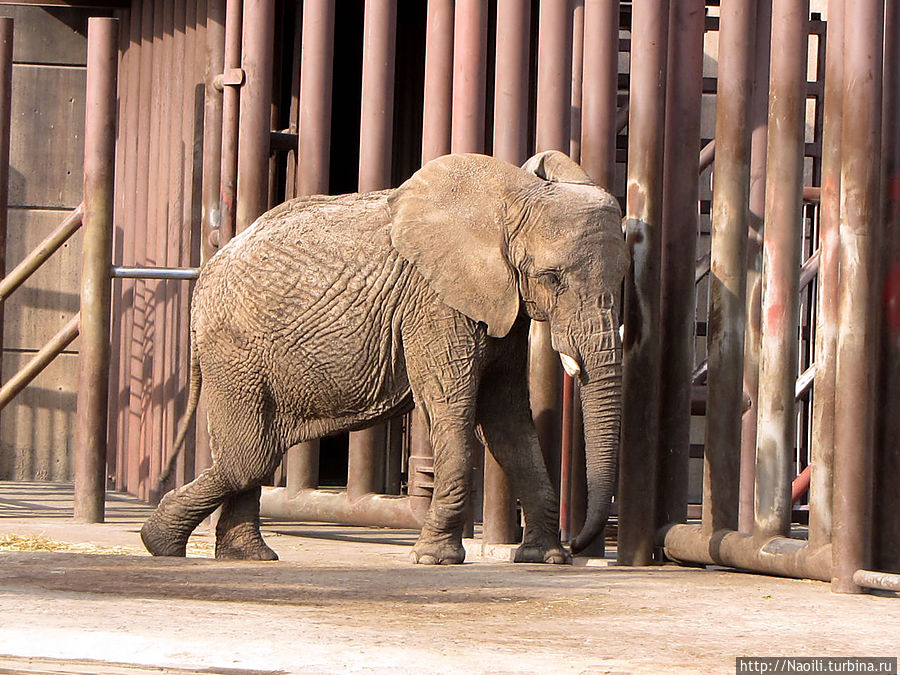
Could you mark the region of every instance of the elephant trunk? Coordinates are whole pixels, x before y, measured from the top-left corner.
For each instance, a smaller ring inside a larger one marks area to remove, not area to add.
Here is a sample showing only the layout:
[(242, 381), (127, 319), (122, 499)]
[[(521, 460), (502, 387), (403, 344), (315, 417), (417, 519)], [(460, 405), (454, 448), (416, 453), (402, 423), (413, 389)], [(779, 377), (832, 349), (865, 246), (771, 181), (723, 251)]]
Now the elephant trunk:
[(573, 554), (583, 550), (598, 536), (603, 532), (610, 510), (611, 499), (615, 491), (620, 440), (620, 428), (622, 397), (622, 348), (617, 331), (612, 331), (613, 335), (604, 335), (603, 342), (614, 341), (614, 347), (591, 352), (589, 347), (582, 352), (589, 356), (585, 358), (581, 392), (584, 427), (588, 501), (586, 518), (582, 530), (570, 543)]

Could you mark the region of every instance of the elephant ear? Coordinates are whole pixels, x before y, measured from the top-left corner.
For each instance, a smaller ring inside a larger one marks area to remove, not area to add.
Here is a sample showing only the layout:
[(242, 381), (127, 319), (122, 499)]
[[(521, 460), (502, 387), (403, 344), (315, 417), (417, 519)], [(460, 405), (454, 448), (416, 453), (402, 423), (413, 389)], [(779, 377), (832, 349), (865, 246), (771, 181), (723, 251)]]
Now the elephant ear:
[(536, 154), (526, 161), (521, 168), (543, 179), (551, 182), (594, 185), (591, 177), (584, 171), (582, 167), (561, 151), (555, 150), (550, 150)]
[(518, 316), (519, 295), (515, 272), (507, 261), (507, 229), (505, 200), (516, 184), (521, 184), (524, 176), (517, 167), (483, 155), (459, 154), (443, 156), (429, 162), (393, 192), (388, 201), (392, 217), (391, 239), (394, 246), (431, 285), (444, 302), (472, 319), (485, 323), (491, 336), (502, 337), (507, 334)]

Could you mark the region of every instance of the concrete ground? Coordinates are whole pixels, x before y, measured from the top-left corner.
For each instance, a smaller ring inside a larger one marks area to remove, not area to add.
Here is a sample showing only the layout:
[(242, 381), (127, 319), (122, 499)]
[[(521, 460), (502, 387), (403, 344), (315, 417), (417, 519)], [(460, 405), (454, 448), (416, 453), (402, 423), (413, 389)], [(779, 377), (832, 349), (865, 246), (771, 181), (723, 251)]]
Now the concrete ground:
[(0, 483), (0, 673), (484, 673), (735, 673), (735, 656), (900, 656), (900, 599), (888, 595), (837, 596), (827, 584), (669, 565), (651, 568), (521, 565), (482, 559), (451, 567), (412, 566), (407, 559), (415, 532), (313, 524), (266, 522), (263, 534), (282, 559), (275, 563), (219, 562), (211, 559), (214, 542), (207, 531), (195, 533), (187, 559), (151, 559), (142, 548), (137, 531), (150, 509), (132, 498), (110, 495), (106, 525), (84, 525), (71, 521), (71, 487), (34, 483)]

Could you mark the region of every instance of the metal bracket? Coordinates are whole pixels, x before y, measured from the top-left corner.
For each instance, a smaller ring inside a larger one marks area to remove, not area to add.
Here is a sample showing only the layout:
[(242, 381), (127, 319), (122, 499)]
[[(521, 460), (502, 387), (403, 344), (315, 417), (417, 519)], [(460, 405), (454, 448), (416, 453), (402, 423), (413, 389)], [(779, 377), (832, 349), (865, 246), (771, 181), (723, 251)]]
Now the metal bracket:
[(238, 87), (243, 86), (246, 80), (246, 75), (244, 70), (240, 68), (232, 68), (227, 70), (223, 73), (215, 76), (213, 84), (216, 89), (221, 91), (227, 86), (233, 86)]

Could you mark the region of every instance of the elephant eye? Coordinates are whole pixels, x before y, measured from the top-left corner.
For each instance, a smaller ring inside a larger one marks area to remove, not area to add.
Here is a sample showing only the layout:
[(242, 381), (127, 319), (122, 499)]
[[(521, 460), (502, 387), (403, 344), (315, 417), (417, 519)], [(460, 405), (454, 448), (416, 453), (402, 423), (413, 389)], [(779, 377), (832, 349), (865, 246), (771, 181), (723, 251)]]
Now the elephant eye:
[(550, 270), (542, 272), (537, 275), (540, 282), (549, 288), (555, 291), (559, 290), (562, 284), (559, 274), (555, 271)]

